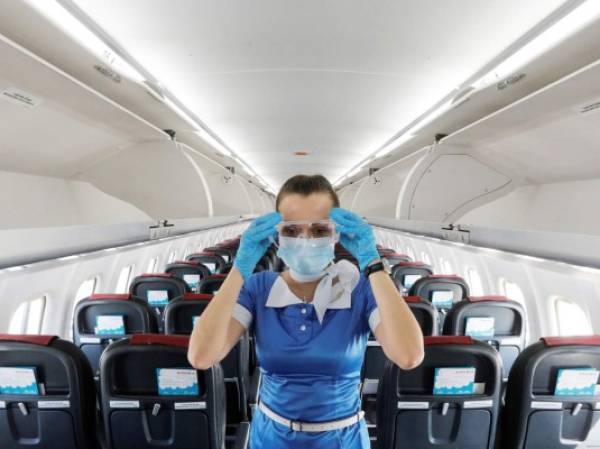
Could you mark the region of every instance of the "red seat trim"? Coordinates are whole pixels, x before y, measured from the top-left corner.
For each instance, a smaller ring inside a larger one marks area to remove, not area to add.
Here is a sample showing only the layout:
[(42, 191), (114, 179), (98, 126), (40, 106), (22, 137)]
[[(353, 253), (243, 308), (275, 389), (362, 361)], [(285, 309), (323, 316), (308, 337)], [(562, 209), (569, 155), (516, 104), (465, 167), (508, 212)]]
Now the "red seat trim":
[(557, 336), (542, 337), (540, 340), (544, 342), (545, 345), (549, 347), (562, 346), (572, 345), (591, 346), (600, 346), (600, 335), (593, 335), (589, 336), (578, 336), (556, 337)]
[(195, 293), (186, 293), (182, 296), (183, 300), (189, 301), (200, 300), (210, 300), (214, 297), (213, 296), (212, 294), (208, 294), (202, 293), (203, 294)]
[(213, 274), (212, 274), (206, 278), (206, 280), (213, 279), (223, 279), (227, 277), (227, 274), (217, 273)]
[(412, 267), (419, 268), (428, 267), (428, 265), (423, 262), (419, 261), (401, 261), (394, 265), (394, 267), (398, 266), (405, 267)]
[(486, 296), (471, 296), (467, 298), (467, 301), (472, 302), (470, 303), (489, 301), (506, 301), (509, 299), (505, 296), (499, 295), (488, 295)]
[(473, 344), (473, 339), (468, 336), (425, 336), (424, 339), (425, 345), (439, 345), (450, 344), (469, 345)]
[(405, 296), (403, 297), (406, 303), (422, 303), (423, 301), (423, 299), (421, 297), (417, 296)]
[(171, 278), (174, 276), (170, 273), (144, 273), (137, 277), (156, 277)]
[(4, 334), (0, 334), (0, 341), (4, 341), (26, 343), (38, 345), (43, 346), (49, 346), (53, 341), (60, 337), (53, 335), (22, 335)]
[(129, 343), (131, 345), (159, 345), (188, 348), (189, 344), (189, 336), (173, 335), (151, 334), (135, 334), (130, 338)]
[(188, 259), (192, 257), (208, 256), (210, 257), (217, 256), (214, 252), (200, 252), (198, 253), (194, 253), (187, 256)]
[(124, 300), (122, 301), (130, 300), (132, 296), (131, 294), (119, 294), (115, 293), (111, 294), (104, 293), (100, 293), (98, 294), (93, 294), (88, 298), (91, 300)]

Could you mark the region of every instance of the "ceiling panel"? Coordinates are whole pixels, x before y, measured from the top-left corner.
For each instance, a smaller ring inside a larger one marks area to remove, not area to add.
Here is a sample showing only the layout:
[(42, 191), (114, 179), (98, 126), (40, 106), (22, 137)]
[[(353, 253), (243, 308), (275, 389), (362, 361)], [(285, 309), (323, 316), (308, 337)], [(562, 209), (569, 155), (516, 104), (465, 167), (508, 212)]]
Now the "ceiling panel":
[[(304, 1), (260, 0), (253, 1), (141, 0), (76, 0), (77, 4), (255, 169), (276, 187), (288, 176), (299, 171), (319, 171), (334, 179), (376, 149), (404, 126), (439, 100), (565, 1), (561, 0), (458, 0), (443, 2), (436, 0), (375, 2), (363, 0)], [(300, 161), (290, 154), (296, 150), (309, 150), (313, 155)]]

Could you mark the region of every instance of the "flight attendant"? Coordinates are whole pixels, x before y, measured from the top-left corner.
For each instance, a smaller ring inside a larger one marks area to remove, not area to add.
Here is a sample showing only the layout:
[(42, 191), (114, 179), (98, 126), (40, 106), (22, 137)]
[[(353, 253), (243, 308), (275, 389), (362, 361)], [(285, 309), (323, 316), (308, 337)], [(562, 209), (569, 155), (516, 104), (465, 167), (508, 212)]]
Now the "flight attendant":
[[(258, 360), (262, 376), (259, 404), (251, 422), (250, 449), (368, 449), (370, 445), (366, 424), (360, 406), (359, 381), (369, 333), (373, 332), (388, 358), (405, 370), (419, 366), (423, 357), (423, 338), (419, 325), (394, 284), (379, 256), (371, 226), (354, 213), (339, 208), (339, 200), (330, 183), (322, 176), (297, 175), (285, 182), (276, 199), (276, 211), (255, 220), (243, 234), (232, 270), (196, 324), (191, 337), (188, 357), (191, 364), (198, 369), (206, 369), (224, 358), (247, 329), (254, 333)], [(283, 272), (252, 272), (271, 243), (277, 241), (278, 255), (289, 268)], [(358, 261), (358, 269), (349, 261), (334, 262), (334, 247), (337, 239)]]

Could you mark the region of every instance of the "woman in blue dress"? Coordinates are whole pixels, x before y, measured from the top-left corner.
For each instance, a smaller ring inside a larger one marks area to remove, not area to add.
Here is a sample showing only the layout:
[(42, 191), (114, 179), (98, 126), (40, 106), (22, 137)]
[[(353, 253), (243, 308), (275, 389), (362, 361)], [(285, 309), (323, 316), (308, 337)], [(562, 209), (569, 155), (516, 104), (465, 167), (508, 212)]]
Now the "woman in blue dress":
[[(276, 199), (276, 211), (255, 220), (243, 234), (232, 270), (198, 321), (191, 336), (188, 358), (196, 369), (205, 369), (222, 360), (247, 329), (254, 333), (258, 360), (262, 376), (258, 407), (252, 419), (250, 437), (250, 449), (369, 449), (370, 445), (366, 424), (360, 409), (360, 375), (369, 333), (373, 332), (388, 358), (405, 370), (420, 365), (423, 357), (423, 336), (416, 320), (381, 263), (371, 227), (357, 215), (339, 207), (339, 200), (330, 183), (322, 176), (297, 175), (285, 182)], [(278, 241), (278, 255), (289, 268), (282, 273), (262, 272), (252, 274), (256, 265), (273, 241)], [(339, 241), (358, 261), (360, 271), (349, 261), (333, 262), (335, 245), (339, 235)]]

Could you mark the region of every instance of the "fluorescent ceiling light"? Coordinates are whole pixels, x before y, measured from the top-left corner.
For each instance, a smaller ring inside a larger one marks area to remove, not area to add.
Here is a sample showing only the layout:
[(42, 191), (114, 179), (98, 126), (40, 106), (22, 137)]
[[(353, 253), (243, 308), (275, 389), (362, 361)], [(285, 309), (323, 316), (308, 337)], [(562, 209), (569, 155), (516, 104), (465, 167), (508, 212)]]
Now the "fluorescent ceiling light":
[(416, 135), (409, 133), (405, 133), (395, 140), (375, 153), (374, 157), (379, 158), (388, 154), (396, 149), (404, 143), (412, 139)]
[(346, 176), (349, 177), (351, 177), (358, 173), (358, 172), (363, 168), (359, 166), (357, 167), (356, 167), (349, 172), (348, 172)]
[(52, 22), (60, 29), (117, 72), (121, 75), (141, 84), (146, 78), (123, 59), (108, 45), (67, 10), (55, 0), (26, 0), (29, 5), (38, 11)]
[(199, 135), (202, 139), (215, 149), (222, 154), (226, 156), (230, 156), (233, 154), (227, 148), (214, 138), (207, 132), (203, 128), (195, 129), (195, 133)]
[(585, 27), (595, 20), (600, 19), (600, 1), (596, 0), (587, 0), (564, 17), (548, 28), (501, 63), (496, 67), (473, 84), (474, 88), (482, 88), (499, 82), (516, 73), (521, 68), (536, 58)]

